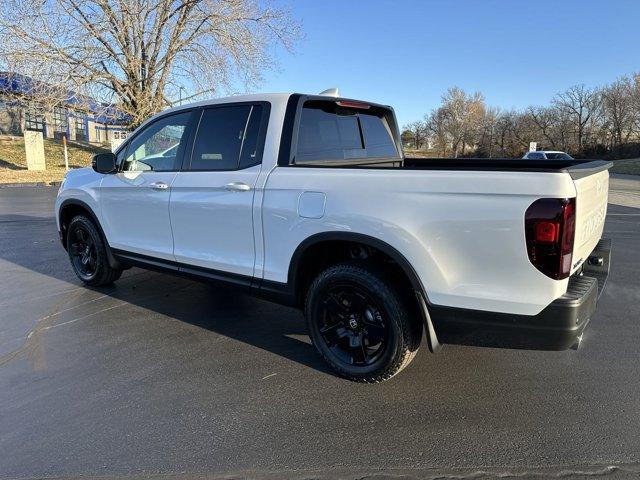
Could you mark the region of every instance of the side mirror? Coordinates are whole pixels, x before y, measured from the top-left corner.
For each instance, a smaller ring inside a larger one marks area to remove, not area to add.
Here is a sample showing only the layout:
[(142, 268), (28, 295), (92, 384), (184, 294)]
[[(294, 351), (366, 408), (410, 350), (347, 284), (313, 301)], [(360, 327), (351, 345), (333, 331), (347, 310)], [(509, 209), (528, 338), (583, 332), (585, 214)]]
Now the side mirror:
[(116, 164), (117, 160), (115, 154), (110, 152), (106, 153), (100, 153), (93, 156), (92, 161), (92, 167), (96, 172), (104, 174), (114, 173), (116, 170)]

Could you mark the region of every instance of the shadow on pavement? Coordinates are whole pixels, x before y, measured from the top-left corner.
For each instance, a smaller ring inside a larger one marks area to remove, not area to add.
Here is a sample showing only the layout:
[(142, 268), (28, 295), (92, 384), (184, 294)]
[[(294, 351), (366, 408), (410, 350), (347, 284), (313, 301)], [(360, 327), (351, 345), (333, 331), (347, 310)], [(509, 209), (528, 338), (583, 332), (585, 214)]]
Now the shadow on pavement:
[(295, 309), (273, 304), (259, 299), (230, 287), (213, 283), (202, 283), (192, 280), (154, 272), (146, 272), (142, 274), (122, 279), (111, 287), (99, 288), (94, 290), (114, 298), (156, 313), (168, 318), (177, 320), (259, 348), (320, 371), (331, 373), (310, 343), (302, 314)]
[[(202, 282), (134, 268), (125, 272), (122, 278), (112, 286), (99, 288), (87, 288), (87, 292), (94, 291), (166, 317), (190, 324), (268, 351), (315, 369), (326, 372), (330, 371), (309, 342), (303, 317), (299, 311), (267, 302), (224, 285)], [(0, 234), (4, 240), (0, 252), (0, 259), (36, 273), (82, 286), (81, 282), (73, 275), (67, 256), (58, 239), (54, 220), (49, 217), (39, 217), (15, 214), (0, 215)], [(4, 277), (3, 282), (11, 283), (11, 278)]]

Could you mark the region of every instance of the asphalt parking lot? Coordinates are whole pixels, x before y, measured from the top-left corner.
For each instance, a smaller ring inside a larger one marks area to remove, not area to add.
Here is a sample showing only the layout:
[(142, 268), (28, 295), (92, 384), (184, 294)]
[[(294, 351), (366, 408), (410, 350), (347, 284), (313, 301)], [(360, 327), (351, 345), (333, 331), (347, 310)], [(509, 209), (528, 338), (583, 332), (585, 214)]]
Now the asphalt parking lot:
[(525, 478), (573, 477), (637, 478), (640, 469), (640, 177), (614, 178), (605, 235), (613, 239), (612, 273), (579, 351), (539, 352), (447, 346), (434, 356), (424, 346), (413, 363), (392, 381), (373, 386), (350, 383), (331, 374), (306, 338), (301, 313), (222, 288), (136, 269), (128, 270), (112, 288), (85, 289), (73, 274), (57, 237), (52, 209), (56, 188), (0, 188), (0, 478), (30, 477), (122, 477), (203, 478), (207, 476), (269, 478), (474, 478), (512, 474)]

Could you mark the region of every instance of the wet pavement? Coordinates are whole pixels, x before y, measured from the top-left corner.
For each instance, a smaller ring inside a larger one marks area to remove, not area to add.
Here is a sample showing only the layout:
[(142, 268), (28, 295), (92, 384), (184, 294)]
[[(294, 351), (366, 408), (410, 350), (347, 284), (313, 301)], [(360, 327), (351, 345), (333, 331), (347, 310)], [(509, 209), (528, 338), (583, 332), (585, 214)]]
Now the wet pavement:
[(264, 478), (387, 478), (382, 472), (406, 478), (466, 477), (487, 478), (510, 472), (525, 477), (601, 475), (611, 478), (637, 478), (640, 455), (640, 203), (640, 181), (623, 179), (621, 193), (613, 195), (605, 229), (614, 242), (612, 273), (579, 352), (538, 352), (447, 346), (434, 356), (424, 346), (412, 364), (392, 381), (373, 386), (350, 383), (331, 374), (308, 341), (301, 313), (227, 289), (137, 269), (128, 270), (112, 288), (87, 289), (78, 282), (58, 241), (52, 209), (56, 188), (0, 188), (0, 478), (101, 476), (105, 477), (154, 476), (185, 478), (213, 475)]

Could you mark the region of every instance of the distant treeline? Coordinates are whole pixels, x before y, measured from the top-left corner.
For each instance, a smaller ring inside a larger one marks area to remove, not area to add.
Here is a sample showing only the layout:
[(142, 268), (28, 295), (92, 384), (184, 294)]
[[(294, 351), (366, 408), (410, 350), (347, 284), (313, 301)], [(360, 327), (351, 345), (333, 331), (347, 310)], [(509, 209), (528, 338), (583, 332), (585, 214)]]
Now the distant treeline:
[(412, 122), (404, 126), (402, 136), (405, 146), (415, 149), (433, 149), (441, 157), (477, 156), (482, 157), (518, 157), (528, 150), (530, 142), (535, 141), (540, 149), (565, 151), (578, 158), (623, 158), (640, 157), (640, 73), (622, 77), (610, 84), (599, 88), (589, 88), (584, 85), (576, 85), (555, 96), (547, 106), (532, 106), (524, 110), (504, 110), (486, 105), (483, 95), (478, 92), (470, 94), (457, 87), (450, 88), (442, 97), (442, 104), (425, 116), (424, 120)]

